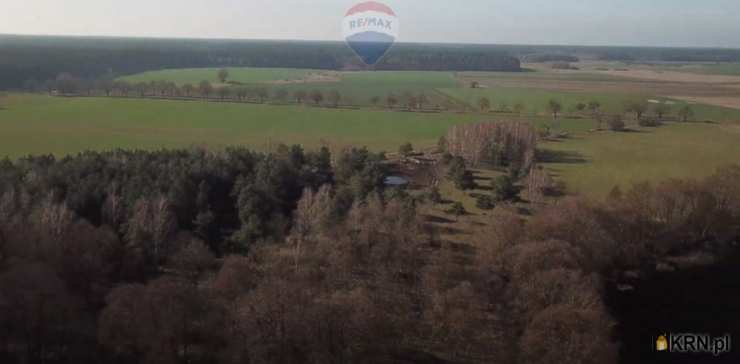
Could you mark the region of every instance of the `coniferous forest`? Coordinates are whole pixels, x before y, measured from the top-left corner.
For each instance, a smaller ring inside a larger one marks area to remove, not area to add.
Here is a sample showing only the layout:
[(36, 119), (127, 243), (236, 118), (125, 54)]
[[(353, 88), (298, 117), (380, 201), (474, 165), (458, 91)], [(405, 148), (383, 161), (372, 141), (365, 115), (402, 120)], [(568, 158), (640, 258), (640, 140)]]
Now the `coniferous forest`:
[[(366, 69), (346, 45), (340, 42), (220, 40), (193, 40), (76, 37), (41, 37), (0, 35), (3, 56), (0, 60), (0, 89), (37, 88), (48, 80), (53, 80), (61, 73), (67, 73), (82, 79), (96, 79), (104, 77), (127, 75), (150, 70), (206, 67), (253, 67), (298, 68), (327, 70)], [(429, 70), (510, 71), (521, 72), (519, 60), (505, 51), (488, 46), (470, 46), (460, 47), (448, 45), (397, 44), (373, 70)]]

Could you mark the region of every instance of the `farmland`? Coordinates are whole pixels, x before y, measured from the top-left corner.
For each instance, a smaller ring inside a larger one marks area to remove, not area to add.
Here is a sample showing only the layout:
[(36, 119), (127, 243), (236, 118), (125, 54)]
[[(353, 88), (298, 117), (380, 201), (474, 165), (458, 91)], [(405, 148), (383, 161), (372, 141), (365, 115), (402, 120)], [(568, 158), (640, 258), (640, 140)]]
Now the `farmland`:
[[(89, 149), (139, 148), (144, 149), (173, 148), (197, 145), (217, 148), (233, 145), (243, 145), (260, 150), (269, 150), (279, 143), (299, 143), (310, 149), (324, 145), (334, 150), (349, 146), (366, 146), (372, 150), (394, 152), (401, 143), (410, 142), (419, 149), (432, 148), (451, 125), (465, 122), (491, 120), (523, 120), (533, 122), (541, 129), (546, 123), (570, 135), (567, 139), (544, 143), (541, 147), (578, 157), (546, 164), (553, 175), (567, 183), (570, 192), (602, 196), (616, 184), (627, 185), (636, 181), (710, 174), (718, 166), (734, 162), (740, 153), (739, 110), (677, 99), (671, 101), (674, 110), (689, 102), (695, 113), (695, 119), (712, 123), (670, 123), (658, 128), (640, 128), (631, 120), (632, 133), (592, 132), (596, 124), (589, 114), (576, 111), (575, 104), (598, 100), (605, 112), (620, 113), (626, 102), (653, 99), (667, 102), (663, 83), (590, 72), (554, 72), (546, 70), (525, 73), (388, 71), (378, 72), (344, 72), (286, 69), (262, 69), (230, 68), (228, 80), (234, 83), (267, 87), (273, 93), (276, 89), (299, 90), (340, 91), (344, 107), (334, 108), (269, 102), (265, 104), (190, 100), (167, 100), (114, 97), (78, 97), (66, 98), (14, 93), (2, 101), (0, 155), (15, 158), (30, 154), (50, 153), (61, 156)], [(209, 80), (219, 87), (216, 68), (148, 72), (126, 77), (129, 82), (165, 80), (181, 84)], [(401, 105), (390, 111), (384, 104), (384, 98), (389, 95), (425, 94), (432, 112), (408, 112)], [(681, 92), (715, 99), (715, 94), (702, 94), (704, 85), (683, 82)], [(563, 115), (555, 124), (547, 109), (549, 100), (558, 100), (563, 106)], [(493, 112), (481, 113), (478, 109), (479, 98), (489, 98)], [(517, 103), (524, 107), (519, 114), (510, 111)], [(379, 105), (370, 105), (373, 95), (381, 98)], [(473, 80), (482, 86), (475, 89), (468, 87)], [(634, 93), (632, 87), (641, 87), (644, 92)]]
[(311, 148), (324, 144), (334, 147), (364, 145), (374, 150), (394, 150), (402, 143), (408, 141), (427, 146), (433, 145), (449, 126), (457, 122), (476, 119), (475, 115), (459, 115), (394, 112), (379, 110), (341, 110), (288, 105), (269, 105), (105, 98), (55, 98), (43, 96), (15, 95), (6, 100), (6, 108), (0, 112), (2, 122), (1, 155), (13, 158), (25, 155), (50, 153), (61, 155), (80, 152), (86, 149), (138, 148), (149, 149), (183, 147), (198, 145), (217, 147), (240, 144), (263, 150), (278, 143), (297, 143)]
[[(172, 81), (179, 85), (183, 85), (188, 83), (195, 84), (205, 80), (218, 83), (217, 74), (219, 69), (215, 68), (193, 68), (189, 69), (177, 69), (145, 72), (134, 75), (120, 78), (129, 82), (144, 82), (164, 80)], [(316, 71), (304, 69), (297, 69), (283, 68), (279, 69), (269, 68), (229, 68), (230, 75), (229, 80), (235, 81), (241, 83), (256, 83), (286, 80), (294, 80), (303, 78)]]
[(707, 64), (691, 65), (680, 65), (673, 67), (667, 66), (666, 69), (670, 69), (679, 70), (685, 72), (715, 75), (719, 75), (740, 76), (740, 63), (705, 63)]

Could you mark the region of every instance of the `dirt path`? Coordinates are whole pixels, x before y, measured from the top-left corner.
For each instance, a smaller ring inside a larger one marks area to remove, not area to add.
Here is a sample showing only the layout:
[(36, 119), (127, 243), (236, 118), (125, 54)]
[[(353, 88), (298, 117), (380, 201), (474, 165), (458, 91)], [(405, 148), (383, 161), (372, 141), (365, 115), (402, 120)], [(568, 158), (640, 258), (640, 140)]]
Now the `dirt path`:
[(278, 85), (296, 84), (317, 83), (333, 83), (340, 82), (342, 78), (340, 73), (336, 72), (323, 72), (319, 73), (311, 73), (306, 76), (302, 78), (290, 80), (278, 80), (267, 83)]
[(589, 73), (600, 74), (644, 80), (660, 81), (665, 82), (694, 83), (709, 84), (740, 84), (740, 76), (702, 74), (672, 71), (635, 69), (619, 70), (611, 69), (607, 71), (597, 71), (599, 70), (588, 71)]
[(674, 96), (666, 95), (665, 97), (671, 98), (684, 101), (691, 103), (705, 104), (730, 108), (736, 109), (740, 109), (740, 97), (733, 97), (729, 96), (725, 97), (720, 96), (718, 97), (704, 97), (682, 96)]

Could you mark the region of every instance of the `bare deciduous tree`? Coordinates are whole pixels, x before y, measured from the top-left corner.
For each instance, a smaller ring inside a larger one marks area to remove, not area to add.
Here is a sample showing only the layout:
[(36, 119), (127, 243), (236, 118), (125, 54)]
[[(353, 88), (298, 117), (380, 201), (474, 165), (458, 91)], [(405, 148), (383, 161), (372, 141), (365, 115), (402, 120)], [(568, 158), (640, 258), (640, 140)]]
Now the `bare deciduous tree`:
[(389, 109), (393, 109), (398, 103), (398, 98), (393, 94), (389, 94), (386, 98), (386, 103)]
[(307, 97), (307, 92), (303, 90), (298, 90), (294, 92), (293, 96), (296, 101), (296, 103), (302, 104), (306, 99)]
[(342, 97), (340, 92), (336, 90), (331, 90), (328, 94), (327, 96), (328, 100), (332, 107), (337, 108)]
[(224, 68), (219, 70), (217, 76), (218, 80), (222, 83), (225, 83), (229, 76), (229, 70)]
[(479, 110), (483, 112), (487, 112), (490, 110), (491, 106), (491, 102), (488, 98), (484, 97), (481, 97), (478, 102)]
[(289, 95), (289, 93), (286, 89), (282, 88), (278, 88), (274, 93), (275, 100), (276, 100), (280, 102), (284, 102), (288, 99)]
[(679, 109), (678, 114), (682, 122), (686, 122), (690, 120), (694, 115), (693, 109), (688, 105), (684, 105)]
[(190, 83), (186, 83), (182, 88), (185, 94), (185, 96), (190, 97), (195, 89), (195, 87)]
[(318, 90), (312, 90), (309, 95), (309, 98), (313, 101), (316, 106), (320, 105), (323, 100), (324, 100), (324, 96), (322, 92)]
[(206, 100), (213, 91), (213, 87), (209, 81), (200, 81), (199, 88), (199, 92)]
[(549, 112), (550, 112), (554, 119), (557, 119), (560, 112), (561, 112), (562, 108), (562, 104), (556, 100), (552, 99), (548, 102), (547, 108)]

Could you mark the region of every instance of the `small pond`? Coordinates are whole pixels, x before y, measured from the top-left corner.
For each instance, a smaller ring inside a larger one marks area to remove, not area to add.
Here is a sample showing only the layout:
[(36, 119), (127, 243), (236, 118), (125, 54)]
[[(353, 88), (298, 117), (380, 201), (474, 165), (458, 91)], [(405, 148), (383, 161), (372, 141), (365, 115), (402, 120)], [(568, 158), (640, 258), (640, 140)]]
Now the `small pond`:
[(395, 187), (400, 187), (405, 186), (409, 184), (408, 180), (402, 177), (398, 176), (389, 176), (385, 178), (384, 183), (386, 186)]

